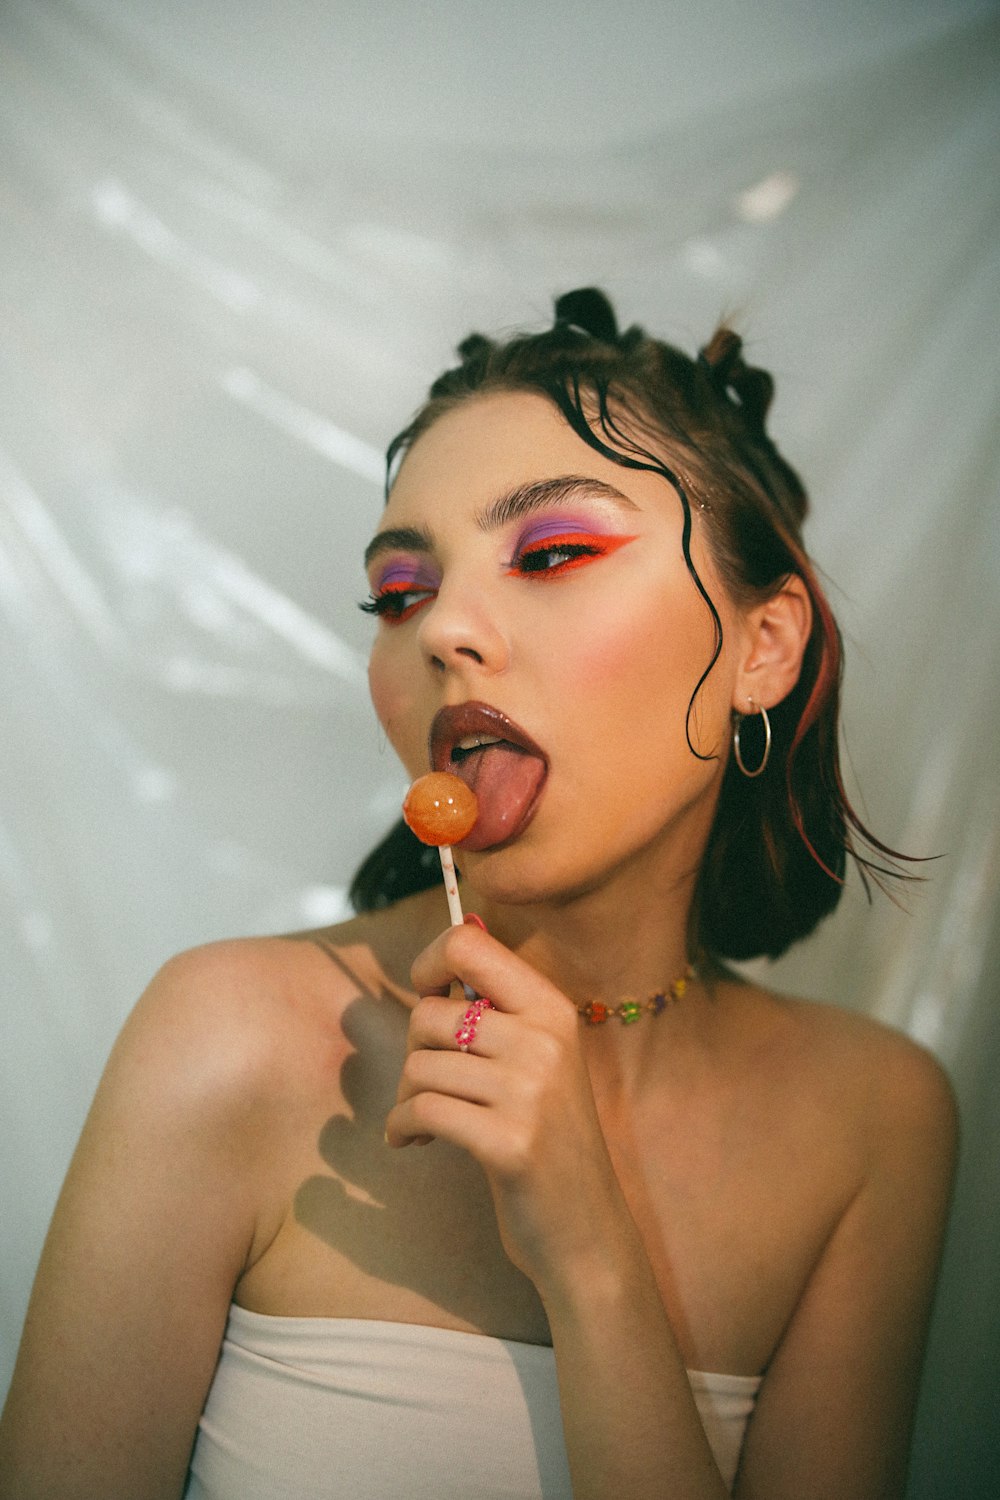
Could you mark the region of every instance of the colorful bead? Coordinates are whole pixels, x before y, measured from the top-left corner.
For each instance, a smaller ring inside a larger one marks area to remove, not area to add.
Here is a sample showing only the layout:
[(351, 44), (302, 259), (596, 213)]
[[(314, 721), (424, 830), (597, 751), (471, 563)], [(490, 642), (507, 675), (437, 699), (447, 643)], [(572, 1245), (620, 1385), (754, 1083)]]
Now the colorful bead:
[(697, 977), (697, 971), (694, 964), (689, 964), (684, 975), (673, 981), (663, 989), (651, 994), (645, 1003), (630, 997), (623, 1000), (616, 1008), (599, 1001), (592, 1001), (577, 1007), (578, 1012), (589, 1025), (602, 1025), (613, 1015), (617, 1015), (624, 1025), (634, 1024), (646, 1012), (654, 1016), (660, 1015), (669, 1004), (681, 998), (686, 992), (689, 981)]
[(581, 1013), (590, 1025), (602, 1025), (609, 1017), (609, 1008), (601, 1002), (591, 1002), (581, 1008)]

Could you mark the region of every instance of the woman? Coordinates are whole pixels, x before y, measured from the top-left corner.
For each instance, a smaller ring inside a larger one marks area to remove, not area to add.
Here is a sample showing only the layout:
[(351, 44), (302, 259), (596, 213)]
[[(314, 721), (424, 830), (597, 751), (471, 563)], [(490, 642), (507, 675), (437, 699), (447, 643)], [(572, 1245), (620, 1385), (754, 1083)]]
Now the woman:
[(738, 338), (722, 330), (695, 362), (633, 328), (620, 335), (607, 299), (590, 289), (560, 299), (553, 329), (498, 346), (474, 335), (390, 453), (389, 502), (367, 554), (377, 631), (370, 676), (377, 714), (409, 774), (451, 768), (478, 791), (479, 821), (458, 852), (468, 924), (450, 929), (433, 853), (397, 827), (356, 878), (357, 919), (329, 931), (209, 946), (174, 959), (154, 980), (118, 1040), (58, 1205), (33, 1296), (0, 1444), (4, 1492), (22, 1497), (509, 1496), (855, 1498), (902, 1494), (912, 1411), (948, 1199), (956, 1132), (951, 1094), (936, 1063), (908, 1040), (852, 1013), (777, 996), (726, 971), (722, 960), (783, 951), (837, 903), (847, 852), (878, 877), (883, 854), (849, 810), (836, 765), (839, 636), (799, 539), (806, 495), (764, 431), (771, 380), (742, 363)]

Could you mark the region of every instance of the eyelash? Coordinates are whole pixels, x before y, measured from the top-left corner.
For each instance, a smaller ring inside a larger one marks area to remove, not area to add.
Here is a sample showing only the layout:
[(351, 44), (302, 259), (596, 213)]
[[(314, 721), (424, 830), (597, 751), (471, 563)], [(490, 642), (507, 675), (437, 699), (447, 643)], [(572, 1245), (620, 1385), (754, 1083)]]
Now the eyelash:
[[(546, 579), (560, 576), (594, 558), (603, 556), (620, 544), (616, 538), (574, 532), (563, 536), (553, 536), (522, 548), (512, 559), (508, 567), (508, 575)], [(560, 554), (564, 560), (551, 567), (533, 565), (536, 559), (541, 563), (544, 558)]]
[[(557, 578), (594, 559), (605, 556), (633, 538), (573, 532), (564, 536), (554, 536), (521, 548), (506, 567), (508, 576), (546, 580)], [(373, 614), (389, 624), (401, 624), (434, 596), (435, 588), (408, 581), (385, 585), (358, 606), (363, 612)], [(544, 565), (544, 559), (555, 555), (563, 559), (549, 568)]]
[[(377, 593), (373, 593), (358, 606), (363, 612), (373, 614), (392, 624), (402, 623), (433, 596), (435, 589), (409, 582), (384, 585)], [(404, 602), (411, 598), (410, 604)]]

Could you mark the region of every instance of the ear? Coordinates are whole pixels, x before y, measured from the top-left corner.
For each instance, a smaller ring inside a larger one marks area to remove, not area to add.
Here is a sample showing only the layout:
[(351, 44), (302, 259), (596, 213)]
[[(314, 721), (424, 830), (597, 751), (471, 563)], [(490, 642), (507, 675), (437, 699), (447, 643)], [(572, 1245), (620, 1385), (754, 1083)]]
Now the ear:
[(796, 574), (791, 574), (776, 594), (763, 603), (750, 609), (744, 617), (744, 637), (743, 656), (734, 684), (733, 708), (741, 713), (751, 712), (750, 703), (756, 708), (770, 708), (781, 702), (793, 689), (799, 678), (803, 656), (811, 632), (813, 617), (812, 603), (803, 580)]

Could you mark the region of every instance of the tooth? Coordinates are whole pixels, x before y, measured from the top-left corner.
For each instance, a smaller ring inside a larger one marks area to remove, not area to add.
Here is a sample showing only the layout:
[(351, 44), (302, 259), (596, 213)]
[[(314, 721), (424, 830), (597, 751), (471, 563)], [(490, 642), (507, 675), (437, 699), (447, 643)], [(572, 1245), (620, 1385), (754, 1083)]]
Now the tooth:
[(486, 746), (500, 743), (499, 737), (492, 736), (485, 734), (472, 734), (464, 737), (458, 741), (455, 748), (464, 751), (468, 751)]

